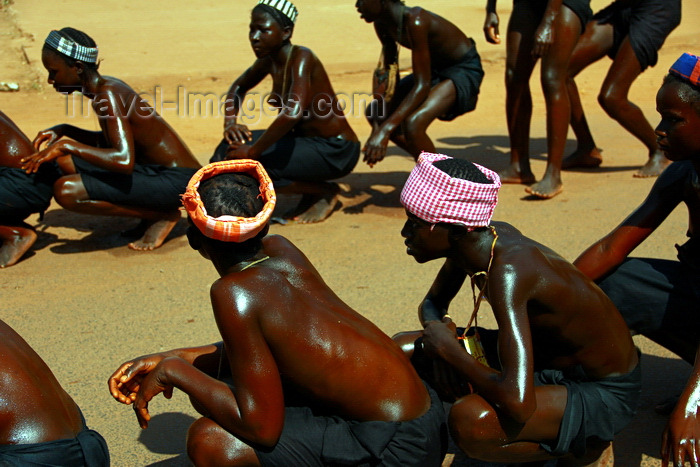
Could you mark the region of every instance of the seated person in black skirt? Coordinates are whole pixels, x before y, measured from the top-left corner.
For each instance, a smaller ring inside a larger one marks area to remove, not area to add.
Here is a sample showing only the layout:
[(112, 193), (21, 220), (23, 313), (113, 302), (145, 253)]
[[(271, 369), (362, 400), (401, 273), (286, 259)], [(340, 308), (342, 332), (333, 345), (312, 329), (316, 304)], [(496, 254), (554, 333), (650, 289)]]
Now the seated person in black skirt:
[(53, 184), (60, 174), (49, 164), (34, 174), (27, 174), (22, 168), (22, 159), (33, 154), (34, 150), (30, 140), (4, 113), (0, 112), (0, 242), (0, 268), (8, 267), (17, 263), (36, 241), (37, 235), (34, 228), (24, 221), (31, 213), (40, 213), (47, 209), (53, 196)]
[(101, 435), (87, 427), (80, 408), (61, 386), (48, 366), (23, 338), (4, 322), (0, 320), (0, 353), (3, 358), (0, 373), (3, 383), (0, 387), (0, 398), (2, 405), (0, 412), (0, 466), (49, 466), (108, 467), (110, 463), (108, 448)]
[[(409, 217), (402, 231), (408, 253), (419, 263), (446, 258), (419, 309), (423, 331), (403, 333), (393, 337), (411, 355), (420, 374), (435, 386), (442, 397), (453, 402), (447, 421), (454, 441), (470, 458), (499, 463), (542, 461), (554, 458), (585, 464), (599, 458), (615, 435), (633, 419), (641, 391), (641, 374), (638, 355), (627, 326), (609, 298), (577, 268), (550, 249), (525, 236), (508, 223), (491, 221), (500, 184), (497, 174), (469, 162), (442, 155), (423, 153), (401, 192), (401, 199)], [(447, 314), (450, 304), (469, 277), (474, 289), (480, 289), (471, 323), (475, 318), (481, 298), (488, 299), (498, 326), (494, 340), (483, 335), (485, 347), (498, 348), (485, 363), (466, 351), (463, 343), (470, 343)]]
[(64, 123), (40, 132), (34, 140), (35, 149), (40, 152), (24, 160), (24, 167), (28, 173), (36, 172), (42, 164), (55, 160), (64, 175), (55, 185), (54, 195), (57, 202), (66, 209), (89, 214), (141, 218), (141, 225), (133, 232), (142, 237), (128, 246), (136, 250), (153, 250), (162, 244), (181, 216), (179, 210), (180, 197), (192, 175), (200, 165), (177, 134), (153, 108), (130, 87), (119, 79), (102, 75), (98, 72), (97, 47), (94, 41), (84, 33), (71, 28), (65, 28), (60, 31), (51, 31), (46, 40), (42, 52), (42, 61), (49, 75), (48, 82), (59, 92), (69, 94), (77, 90), (89, 98), (100, 125), (101, 131), (88, 131)]
[[(359, 159), (360, 147), (358, 139), (347, 121), (322, 63), (309, 48), (294, 45), (290, 42), (297, 14), (296, 6), (285, 0), (261, 0), (252, 11), (249, 38), (257, 60), (231, 86), (227, 95), (224, 138), (210, 161), (229, 159), (254, 159), (261, 162), (271, 177), (278, 193), (303, 195), (297, 207), (282, 215), (287, 222), (310, 223), (323, 221), (340, 205), (337, 196), (340, 191), (338, 184), (328, 181), (343, 177), (351, 172)], [(273, 80), (273, 88), (267, 103), (255, 103), (262, 107), (269, 105), (278, 108), (278, 114), (267, 130), (251, 132), (246, 125), (240, 122), (246, 93), (269, 75)]]
[[(597, 283), (612, 300), (633, 332), (642, 334), (673, 352), (695, 367), (671, 414), (663, 437), (662, 458), (671, 465), (684, 465), (685, 460), (694, 463), (700, 456), (700, 196), (700, 79), (700, 57), (684, 53), (673, 65), (656, 97), (656, 107), (662, 119), (656, 128), (659, 147), (672, 162), (657, 179), (643, 203), (617, 227), (582, 253), (574, 264)], [(677, 261), (658, 258), (627, 257), (631, 252), (656, 230), (680, 203), (686, 205), (689, 215), (688, 240), (677, 248)]]
[(276, 198), (269, 178), (258, 161), (234, 160), (207, 164), (192, 179), (182, 200), (191, 222), (187, 235), (191, 246), (214, 265), (220, 276), (211, 286), (210, 299), (222, 342), (142, 356), (123, 363), (108, 380), (112, 396), (120, 402), (133, 405), (140, 425), (145, 428), (150, 418), (149, 403), (159, 392), (169, 397), (175, 387), (186, 393), (202, 417), (190, 426), (187, 439), (188, 455), (195, 465), (230, 466), (356, 466), (439, 467), (445, 454), (447, 437), (444, 410), (436, 392), (426, 386), (400, 348), (375, 325), (344, 303), (328, 286), (304, 254), (285, 237), (266, 234)]

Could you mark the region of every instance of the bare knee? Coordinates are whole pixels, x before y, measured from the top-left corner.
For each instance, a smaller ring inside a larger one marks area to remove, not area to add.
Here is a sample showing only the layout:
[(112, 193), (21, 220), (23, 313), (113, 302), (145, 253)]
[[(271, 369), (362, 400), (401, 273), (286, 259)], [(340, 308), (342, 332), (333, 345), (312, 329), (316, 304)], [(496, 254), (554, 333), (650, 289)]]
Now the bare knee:
[(488, 461), (494, 449), (506, 443), (506, 439), (500, 439), (492, 427), (498, 425), (498, 420), (492, 408), (479, 396), (471, 395), (458, 400), (452, 407), (448, 417), (448, 425), (452, 438), (461, 450), (471, 458)]
[(627, 105), (627, 96), (618, 92), (613, 88), (603, 88), (598, 96), (598, 102), (607, 114), (613, 118), (615, 118), (619, 115), (619, 111), (622, 107)]
[(541, 85), (545, 96), (557, 97), (569, 92), (567, 90), (567, 84), (568, 78), (565, 70), (561, 70), (554, 68), (550, 69), (544, 70), (541, 76)]
[(71, 175), (60, 178), (54, 183), (54, 196), (59, 205), (60, 205), (66, 209), (73, 209), (82, 201), (86, 200), (88, 197), (84, 187), (82, 181), (78, 175)]
[(187, 453), (194, 465), (199, 467), (214, 466), (256, 466), (261, 465), (253, 449), (226, 431), (220, 426), (208, 418), (200, 418), (190, 426), (187, 436)]

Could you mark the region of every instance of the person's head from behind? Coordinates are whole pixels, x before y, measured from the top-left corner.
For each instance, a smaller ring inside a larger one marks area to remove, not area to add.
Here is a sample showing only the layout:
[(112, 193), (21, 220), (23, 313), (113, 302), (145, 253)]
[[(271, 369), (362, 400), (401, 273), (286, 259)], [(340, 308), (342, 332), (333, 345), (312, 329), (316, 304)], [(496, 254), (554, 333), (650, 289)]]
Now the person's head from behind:
[(408, 218), (401, 232), (407, 246), (407, 253), (413, 256), (419, 262), (424, 262), (447, 255), (456, 237), (472, 231), (487, 228), (496, 206), (498, 191), (501, 185), (500, 179), (496, 173), (486, 168), (465, 160), (451, 158), (444, 155), (423, 152), (420, 156), (416, 165), (409, 176), (402, 190), (400, 199), (406, 210)]
[(48, 73), (48, 83), (54, 86), (57, 91), (69, 93), (80, 89), (88, 73), (98, 70), (98, 49), (94, 40), (83, 32), (73, 28), (67, 27), (60, 30), (54, 30), (50, 32), (45, 41), (42, 50), (42, 62)]
[(261, 247), (261, 243), (268, 230), (268, 222), (275, 205), (276, 197), (269, 177), (260, 164), (251, 160), (233, 160), (213, 163), (201, 168), (192, 178), (183, 197), (183, 203), (188, 214), (190, 225), (187, 232), (188, 239), (192, 248), (198, 251), (206, 258), (211, 259), (212, 252), (230, 259), (252, 257)]
[(292, 3), (286, 0), (259, 0), (259, 2), (253, 9), (251, 13), (251, 21), (249, 27), (249, 40), (256, 56), (259, 58), (269, 55), (288, 43), (292, 36), (298, 11)]
[(675, 161), (692, 159), (700, 162), (700, 139), (698, 135), (700, 131), (700, 57), (684, 53), (671, 67), (656, 97), (658, 111), (661, 117), (661, 121), (656, 128), (657, 139), (659, 146), (669, 160)]

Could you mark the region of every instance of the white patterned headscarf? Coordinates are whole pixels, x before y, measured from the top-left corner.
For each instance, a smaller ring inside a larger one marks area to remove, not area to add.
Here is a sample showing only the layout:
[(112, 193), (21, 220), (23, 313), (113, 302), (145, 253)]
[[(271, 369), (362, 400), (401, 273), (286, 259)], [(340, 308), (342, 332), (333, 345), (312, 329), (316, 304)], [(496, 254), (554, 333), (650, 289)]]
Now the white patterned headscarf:
[(96, 64), (98, 55), (98, 47), (87, 47), (77, 43), (71, 39), (66, 37), (56, 30), (52, 30), (47, 37), (45, 41), (45, 44), (52, 49), (68, 57), (87, 63)]
[(266, 5), (277, 10), (289, 19), (294, 24), (298, 15), (298, 11), (294, 4), (287, 0), (259, 0), (258, 4)]

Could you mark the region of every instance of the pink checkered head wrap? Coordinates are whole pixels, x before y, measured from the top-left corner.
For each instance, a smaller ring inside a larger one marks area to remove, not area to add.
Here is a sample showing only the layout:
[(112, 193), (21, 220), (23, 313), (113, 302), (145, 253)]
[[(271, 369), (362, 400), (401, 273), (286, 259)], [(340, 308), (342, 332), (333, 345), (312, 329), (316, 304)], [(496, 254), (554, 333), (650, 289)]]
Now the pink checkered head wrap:
[[(267, 225), (276, 204), (276, 196), (271, 179), (263, 167), (258, 161), (245, 159), (215, 162), (207, 165), (198, 170), (189, 181), (186, 191), (182, 196), (182, 202), (191, 220), (198, 229), (206, 236), (213, 239), (228, 242), (243, 242), (255, 236)], [(224, 215), (216, 218), (210, 217), (207, 213), (198, 191), (201, 182), (216, 175), (237, 172), (247, 173), (259, 181), (260, 189), (260, 195), (264, 202), (263, 210), (252, 218)]]
[(452, 177), (432, 164), (433, 162), (451, 158), (445, 155), (423, 152), (419, 157), (418, 161), (408, 178), (401, 193), (400, 201), (409, 212), (428, 223), (448, 223), (464, 225), (470, 229), (488, 226), (496, 206), (498, 191), (501, 185), (500, 177), (494, 172), (477, 164), (473, 165), (478, 169), (489, 179), (494, 182), (490, 184), (479, 183)]

